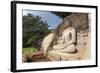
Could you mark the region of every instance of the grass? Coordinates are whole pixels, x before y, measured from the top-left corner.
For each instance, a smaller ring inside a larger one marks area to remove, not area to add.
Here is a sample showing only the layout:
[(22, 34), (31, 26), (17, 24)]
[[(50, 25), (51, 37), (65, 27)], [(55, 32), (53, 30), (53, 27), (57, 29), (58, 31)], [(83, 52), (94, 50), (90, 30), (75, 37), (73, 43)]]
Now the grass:
[(37, 50), (37, 48), (31, 47), (27, 48), (23, 48), (22, 52), (24, 53), (27, 52), (31, 53), (32, 52), (36, 52)]
[(37, 50), (37, 48), (31, 47), (27, 48), (23, 48), (22, 50), (22, 53), (24, 56), (31, 57), (33, 53), (35, 53)]

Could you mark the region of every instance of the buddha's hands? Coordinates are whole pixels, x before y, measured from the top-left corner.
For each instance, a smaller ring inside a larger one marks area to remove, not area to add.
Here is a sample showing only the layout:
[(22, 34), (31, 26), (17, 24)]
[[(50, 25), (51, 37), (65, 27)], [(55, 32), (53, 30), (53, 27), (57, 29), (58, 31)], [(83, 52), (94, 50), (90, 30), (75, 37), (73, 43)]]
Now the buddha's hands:
[(65, 47), (64, 46), (63, 44), (57, 44), (59, 45), (55, 45), (53, 46), (53, 50), (61, 50)]

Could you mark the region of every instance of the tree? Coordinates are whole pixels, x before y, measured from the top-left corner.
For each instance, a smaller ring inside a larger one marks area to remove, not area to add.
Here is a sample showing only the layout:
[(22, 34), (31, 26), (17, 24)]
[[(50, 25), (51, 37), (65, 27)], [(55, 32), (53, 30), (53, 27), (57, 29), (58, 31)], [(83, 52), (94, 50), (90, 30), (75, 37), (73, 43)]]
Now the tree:
[(34, 47), (39, 48), (40, 45), (42, 40), (50, 31), (49, 31), (47, 22), (42, 20), (43, 19), (39, 16), (35, 16), (31, 14), (26, 15), (28, 16), (23, 16), (23, 47)]

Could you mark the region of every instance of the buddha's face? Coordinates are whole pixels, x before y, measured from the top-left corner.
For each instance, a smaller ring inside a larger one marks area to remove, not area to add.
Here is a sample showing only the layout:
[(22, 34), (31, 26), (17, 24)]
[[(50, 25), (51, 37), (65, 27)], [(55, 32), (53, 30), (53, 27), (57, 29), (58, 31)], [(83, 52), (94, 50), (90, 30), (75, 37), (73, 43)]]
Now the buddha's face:
[(69, 27), (71, 27), (71, 21), (69, 20), (65, 20), (64, 25), (63, 25), (65, 29)]
[(64, 21), (64, 24), (63, 22), (59, 29), (59, 34), (58, 32), (59, 35), (62, 34), (63, 31), (69, 27), (70, 27), (70, 21), (68, 20), (66, 21)]

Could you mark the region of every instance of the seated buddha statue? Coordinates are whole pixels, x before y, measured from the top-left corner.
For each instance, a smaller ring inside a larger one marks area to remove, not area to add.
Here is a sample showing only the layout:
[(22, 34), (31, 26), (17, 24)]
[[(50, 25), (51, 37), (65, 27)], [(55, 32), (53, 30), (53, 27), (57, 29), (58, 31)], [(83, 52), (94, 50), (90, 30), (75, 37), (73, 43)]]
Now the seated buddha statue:
[(53, 48), (52, 46), (53, 50), (62, 52), (67, 53), (72, 53), (76, 52), (75, 44), (76, 42), (76, 33), (75, 28), (71, 27), (69, 27), (62, 32), (62, 36), (60, 37), (58, 37), (57, 42), (54, 46), (53, 44)]
[(42, 49), (44, 53), (45, 56), (49, 50), (51, 50), (55, 51), (59, 53), (59, 52), (66, 53), (70, 53), (71, 54), (76, 52), (78, 50), (75, 48), (76, 40), (76, 31), (74, 27), (72, 27), (71, 22), (70, 20), (66, 20), (68, 21), (64, 21), (64, 23), (60, 24), (54, 31), (44, 38), (42, 45)]

